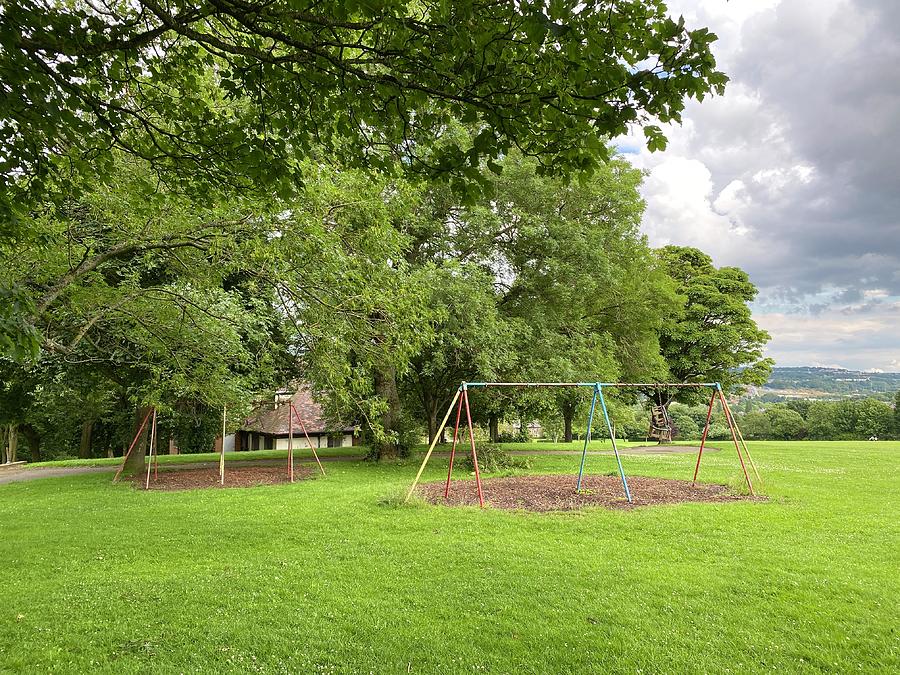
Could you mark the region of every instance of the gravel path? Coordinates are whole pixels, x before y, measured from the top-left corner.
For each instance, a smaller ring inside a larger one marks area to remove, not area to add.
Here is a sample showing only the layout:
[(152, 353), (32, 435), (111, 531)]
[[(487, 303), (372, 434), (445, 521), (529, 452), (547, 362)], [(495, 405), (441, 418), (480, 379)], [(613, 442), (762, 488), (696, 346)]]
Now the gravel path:
[(91, 466), (57, 467), (39, 467), (31, 468), (24, 466), (20, 468), (8, 469), (0, 469), (0, 484), (31, 480), (43, 478), (61, 477), (75, 475), (94, 473), (113, 472), (118, 468), (114, 466), (101, 466), (97, 467)]

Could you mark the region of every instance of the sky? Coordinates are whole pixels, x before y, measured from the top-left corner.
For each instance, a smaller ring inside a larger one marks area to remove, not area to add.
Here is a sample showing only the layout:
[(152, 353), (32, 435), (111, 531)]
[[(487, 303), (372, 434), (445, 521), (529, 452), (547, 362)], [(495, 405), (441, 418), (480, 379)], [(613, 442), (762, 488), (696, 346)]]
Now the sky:
[(761, 291), (753, 306), (755, 320), (773, 336), (766, 353), (780, 366), (806, 365), (900, 372), (900, 0), (669, 0), (671, 14), (684, 16), (689, 27), (707, 26), (720, 37), (714, 48), (719, 67), (731, 77), (725, 95), (687, 104), (682, 125), (666, 126), (670, 146), (663, 152), (648, 153), (640, 132), (616, 140), (619, 149), (635, 164), (648, 172), (642, 192), (648, 205), (642, 226), (652, 245), (693, 245), (712, 255), (715, 263), (744, 268)]

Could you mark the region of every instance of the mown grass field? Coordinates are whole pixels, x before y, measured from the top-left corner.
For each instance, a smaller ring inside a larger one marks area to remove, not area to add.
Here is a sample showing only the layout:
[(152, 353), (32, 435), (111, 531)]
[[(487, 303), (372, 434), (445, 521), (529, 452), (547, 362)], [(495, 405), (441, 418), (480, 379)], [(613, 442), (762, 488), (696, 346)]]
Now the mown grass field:
[[(108, 473), (0, 485), (0, 669), (7, 671), (211, 671), (431, 673), (514, 672), (888, 672), (900, 669), (900, 443), (751, 443), (768, 503), (687, 504), (624, 511), (594, 510), (559, 515), (424, 506), (399, 507), (396, 498), (415, 475), (416, 460), (383, 466), (352, 462), (330, 462), (327, 478), (280, 486), (176, 493), (144, 492), (110, 482)], [(625, 456), (627, 473), (690, 478), (692, 455)], [(722, 442), (723, 451), (706, 456), (700, 478), (738, 484), (737, 460)], [(575, 472), (575, 456), (534, 457), (533, 472)], [(611, 456), (594, 455), (588, 461), (589, 472), (606, 473), (615, 469)], [(437, 480), (446, 469), (446, 459), (437, 458), (425, 476)]]

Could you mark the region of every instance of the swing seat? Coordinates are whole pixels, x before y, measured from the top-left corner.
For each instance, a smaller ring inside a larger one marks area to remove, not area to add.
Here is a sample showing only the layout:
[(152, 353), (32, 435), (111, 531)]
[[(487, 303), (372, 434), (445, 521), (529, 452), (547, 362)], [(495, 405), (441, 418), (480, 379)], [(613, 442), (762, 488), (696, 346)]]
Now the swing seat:
[(649, 439), (666, 442), (672, 442), (674, 435), (674, 426), (667, 412), (665, 406), (652, 406), (650, 413), (650, 426), (647, 434)]

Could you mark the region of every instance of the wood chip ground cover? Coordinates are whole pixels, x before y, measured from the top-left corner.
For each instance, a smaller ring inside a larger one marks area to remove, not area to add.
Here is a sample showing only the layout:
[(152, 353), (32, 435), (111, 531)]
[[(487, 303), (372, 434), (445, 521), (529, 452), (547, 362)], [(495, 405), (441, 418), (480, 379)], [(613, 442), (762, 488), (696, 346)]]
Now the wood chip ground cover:
[[(254, 466), (252, 467), (226, 468), (224, 486), (220, 485), (218, 469), (207, 468), (197, 469), (179, 469), (160, 471), (156, 479), (151, 473), (150, 490), (185, 490), (209, 488), (229, 488), (279, 484), (289, 482), (286, 467)], [(314, 474), (309, 468), (298, 466), (294, 470), (294, 481), (308, 479)], [(142, 475), (131, 478), (135, 488), (144, 489), (146, 477)]]
[[(504, 509), (521, 509), (539, 512), (573, 510), (588, 506), (628, 509), (643, 506), (689, 502), (726, 502), (742, 500), (761, 500), (764, 498), (735, 494), (727, 485), (699, 483), (695, 486), (689, 481), (634, 476), (627, 478), (633, 501), (630, 505), (624, 495), (622, 483), (618, 476), (584, 476), (581, 493), (576, 493), (577, 476), (568, 475), (523, 475), (486, 479), (482, 481), (485, 501), (492, 507)], [(420, 493), (429, 503), (453, 506), (466, 506), (479, 505), (475, 480), (452, 480), (449, 498), (444, 498), (445, 481), (422, 484)]]

